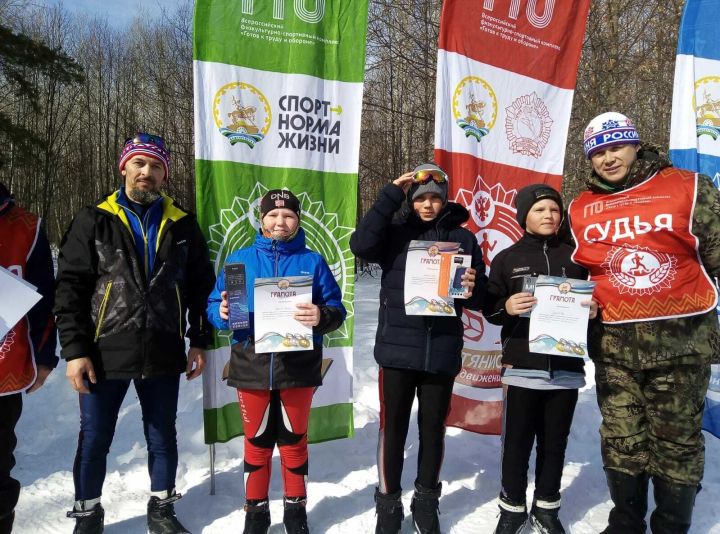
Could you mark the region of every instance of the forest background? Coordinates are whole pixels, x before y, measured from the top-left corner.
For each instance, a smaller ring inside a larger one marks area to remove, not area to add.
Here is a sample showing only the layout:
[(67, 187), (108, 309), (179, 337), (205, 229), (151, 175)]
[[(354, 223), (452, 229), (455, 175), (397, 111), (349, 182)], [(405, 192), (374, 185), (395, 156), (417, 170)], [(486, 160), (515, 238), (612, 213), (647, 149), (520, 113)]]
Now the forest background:
[[(155, 18), (140, 15), (125, 27), (117, 28), (105, 18), (70, 11), (58, 3), (52, 8), (26, 0), (0, 0), (0, 161), (0, 180), (10, 188), (20, 203), (43, 217), (50, 240), (58, 243), (74, 214), (83, 206), (116, 189), (121, 182), (116, 162), (124, 139), (137, 130), (164, 135), (173, 153), (168, 193), (184, 207), (195, 210), (193, 116), (192, 35), (193, 1), (184, 0)], [(582, 153), (581, 134), (586, 122), (602, 111), (617, 110), (633, 118), (644, 140), (668, 149), (676, 45), (683, 0), (593, 0), (588, 18), (570, 124), (562, 194), (568, 200), (581, 190), (589, 167)], [(370, 0), (360, 155), (359, 212), (364, 214), (385, 184), (421, 162), (433, 159), (437, 43), (442, 0)]]

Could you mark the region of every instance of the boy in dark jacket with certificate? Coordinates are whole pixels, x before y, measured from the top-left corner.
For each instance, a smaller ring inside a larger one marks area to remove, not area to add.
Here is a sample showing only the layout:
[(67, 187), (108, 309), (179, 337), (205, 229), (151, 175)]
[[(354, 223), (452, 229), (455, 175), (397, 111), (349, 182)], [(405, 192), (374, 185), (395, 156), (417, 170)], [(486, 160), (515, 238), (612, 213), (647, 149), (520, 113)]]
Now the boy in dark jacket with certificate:
[[(583, 359), (534, 353), (529, 351), (529, 318), (521, 316), (532, 309), (536, 301), (532, 294), (523, 290), (524, 280), (527, 276), (547, 275), (579, 279), (587, 279), (587, 270), (571, 262), (572, 247), (558, 240), (557, 233), (562, 215), (562, 200), (558, 192), (545, 184), (534, 184), (521, 189), (516, 198), (517, 220), (525, 230), (524, 236), (516, 243), (498, 254), (492, 261), (487, 296), (483, 308), (484, 317), (493, 324), (501, 325), (503, 376), (502, 381), (505, 386), (502, 471), (502, 488), (499, 503), (501, 513), (495, 534), (514, 534), (521, 531), (528, 518), (526, 507), (527, 471), (533, 443), (537, 437), (536, 486), (530, 520), (538, 531), (559, 534), (565, 532), (558, 518), (560, 503), (560, 484), (567, 440), (580, 387), (585, 385)], [(592, 305), (591, 318), (597, 312)]]
[[(448, 188), (447, 175), (436, 165), (425, 164), (401, 176), (382, 190), (376, 202), (360, 222), (350, 241), (351, 250), (364, 260), (379, 263), (382, 269), (379, 318), (374, 354), (380, 367), (379, 380), (381, 415), (378, 450), (379, 486), (375, 494), (377, 517), (376, 533), (396, 533), (400, 531), (403, 515), (400, 484), (405, 444), (413, 401), (416, 394), (419, 402), (418, 420), (420, 445), (415, 492), (411, 507), (416, 530), (422, 533), (439, 533), (437, 511), (441, 487), (439, 477), (444, 451), (445, 419), (449, 409), (454, 379), (460, 369), (463, 341), (462, 308), (479, 309), (485, 288), (484, 264), (481, 251), (474, 235), (461, 226), (469, 217), (467, 210), (458, 204), (447, 201)], [(472, 256), (471, 266), (462, 278), (468, 300), (455, 299), (456, 315), (449, 317), (406, 315), (404, 295), (406, 260), (411, 240), (440, 241), (459, 243), (463, 253)]]

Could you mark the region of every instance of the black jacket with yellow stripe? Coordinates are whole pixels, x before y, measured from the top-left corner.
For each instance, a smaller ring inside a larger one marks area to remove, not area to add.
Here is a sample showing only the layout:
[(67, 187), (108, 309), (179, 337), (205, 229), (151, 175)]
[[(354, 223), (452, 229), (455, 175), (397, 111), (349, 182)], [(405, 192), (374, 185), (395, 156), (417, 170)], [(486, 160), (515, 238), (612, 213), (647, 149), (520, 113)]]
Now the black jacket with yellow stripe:
[(210, 330), (205, 313), (207, 298), (214, 285), (215, 276), (209, 258), (207, 245), (195, 217), (180, 208), (168, 197), (164, 197), (153, 270), (147, 277), (135, 251), (132, 233), (125, 212), (117, 203), (117, 191), (95, 205), (84, 208), (78, 213), (62, 240), (58, 262), (55, 311), (62, 349), (61, 356), (67, 360), (88, 356), (92, 359), (98, 378), (143, 378), (184, 372), (186, 365), (186, 335), (192, 347), (205, 348), (209, 340)]

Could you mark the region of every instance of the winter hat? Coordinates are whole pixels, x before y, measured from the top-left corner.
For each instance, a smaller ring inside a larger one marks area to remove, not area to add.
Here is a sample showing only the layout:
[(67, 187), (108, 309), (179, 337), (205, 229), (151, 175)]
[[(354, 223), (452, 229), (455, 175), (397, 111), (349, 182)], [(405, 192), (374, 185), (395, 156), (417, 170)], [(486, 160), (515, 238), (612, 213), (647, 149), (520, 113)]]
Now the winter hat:
[(563, 209), (563, 202), (560, 193), (553, 188), (545, 184), (532, 184), (521, 189), (517, 194), (515, 199), (516, 213), (516, 217), (518, 222), (523, 229), (525, 228), (527, 215), (534, 204), (543, 199), (551, 199), (557, 203), (562, 213)]
[(612, 146), (628, 144), (640, 144), (640, 140), (639, 135), (632, 121), (624, 115), (616, 112), (606, 112), (595, 117), (586, 127), (584, 133), (584, 151), (587, 158), (590, 159), (594, 153), (602, 149)]
[[(447, 204), (448, 190), (448, 182), (438, 183), (431, 179), (423, 183), (413, 183), (408, 191), (407, 197), (411, 203), (416, 198), (427, 193), (437, 194), (442, 200), (443, 205)], [(413, 171), (413, 174), (423, 170), (435, 170), (447, 174), (441, 168), (434, 164), (430, 163), (425, 163), (416, 167)]]
[(159, 160), (163, 165), (165, 173), (165, 177), (169, 178), (170, 153), (162, 137), (141, 132), (137, 132), (135, 136), (126, 140), (119, 161), (119, 170), (123, 171), (127, 162), (135, 156), (139, 155), (151, 157)]
[(280, 208), (288, 209), (294, 212), (300, 218), (301, 208), (300, 201), (291, 191), (283, 189), (275, 189), (267, 192), (261, 199), (260, 206), (261, 217), (264, 217), (269, 211)]

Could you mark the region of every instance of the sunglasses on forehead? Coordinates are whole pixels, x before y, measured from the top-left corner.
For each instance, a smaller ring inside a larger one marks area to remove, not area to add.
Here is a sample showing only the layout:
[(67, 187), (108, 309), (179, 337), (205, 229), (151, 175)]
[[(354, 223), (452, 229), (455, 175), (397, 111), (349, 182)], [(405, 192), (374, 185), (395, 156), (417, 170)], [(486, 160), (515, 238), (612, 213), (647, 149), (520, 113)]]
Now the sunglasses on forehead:
[(448, 181), (448, 177), (446, 173), (438, 169), (430, 169), (428, 170), (421, 170), (416, 172), (413, 176), (413, 182), (422, 184), (432, 180), (438, 183), (444, 183)]
[(133, 144), (151, 144), (163, 149), (165, 149), (165, 142), (163, 138), (159, 136), (142, 132), (138, 132), (132, 137), (126, 139), (124, 145)]

